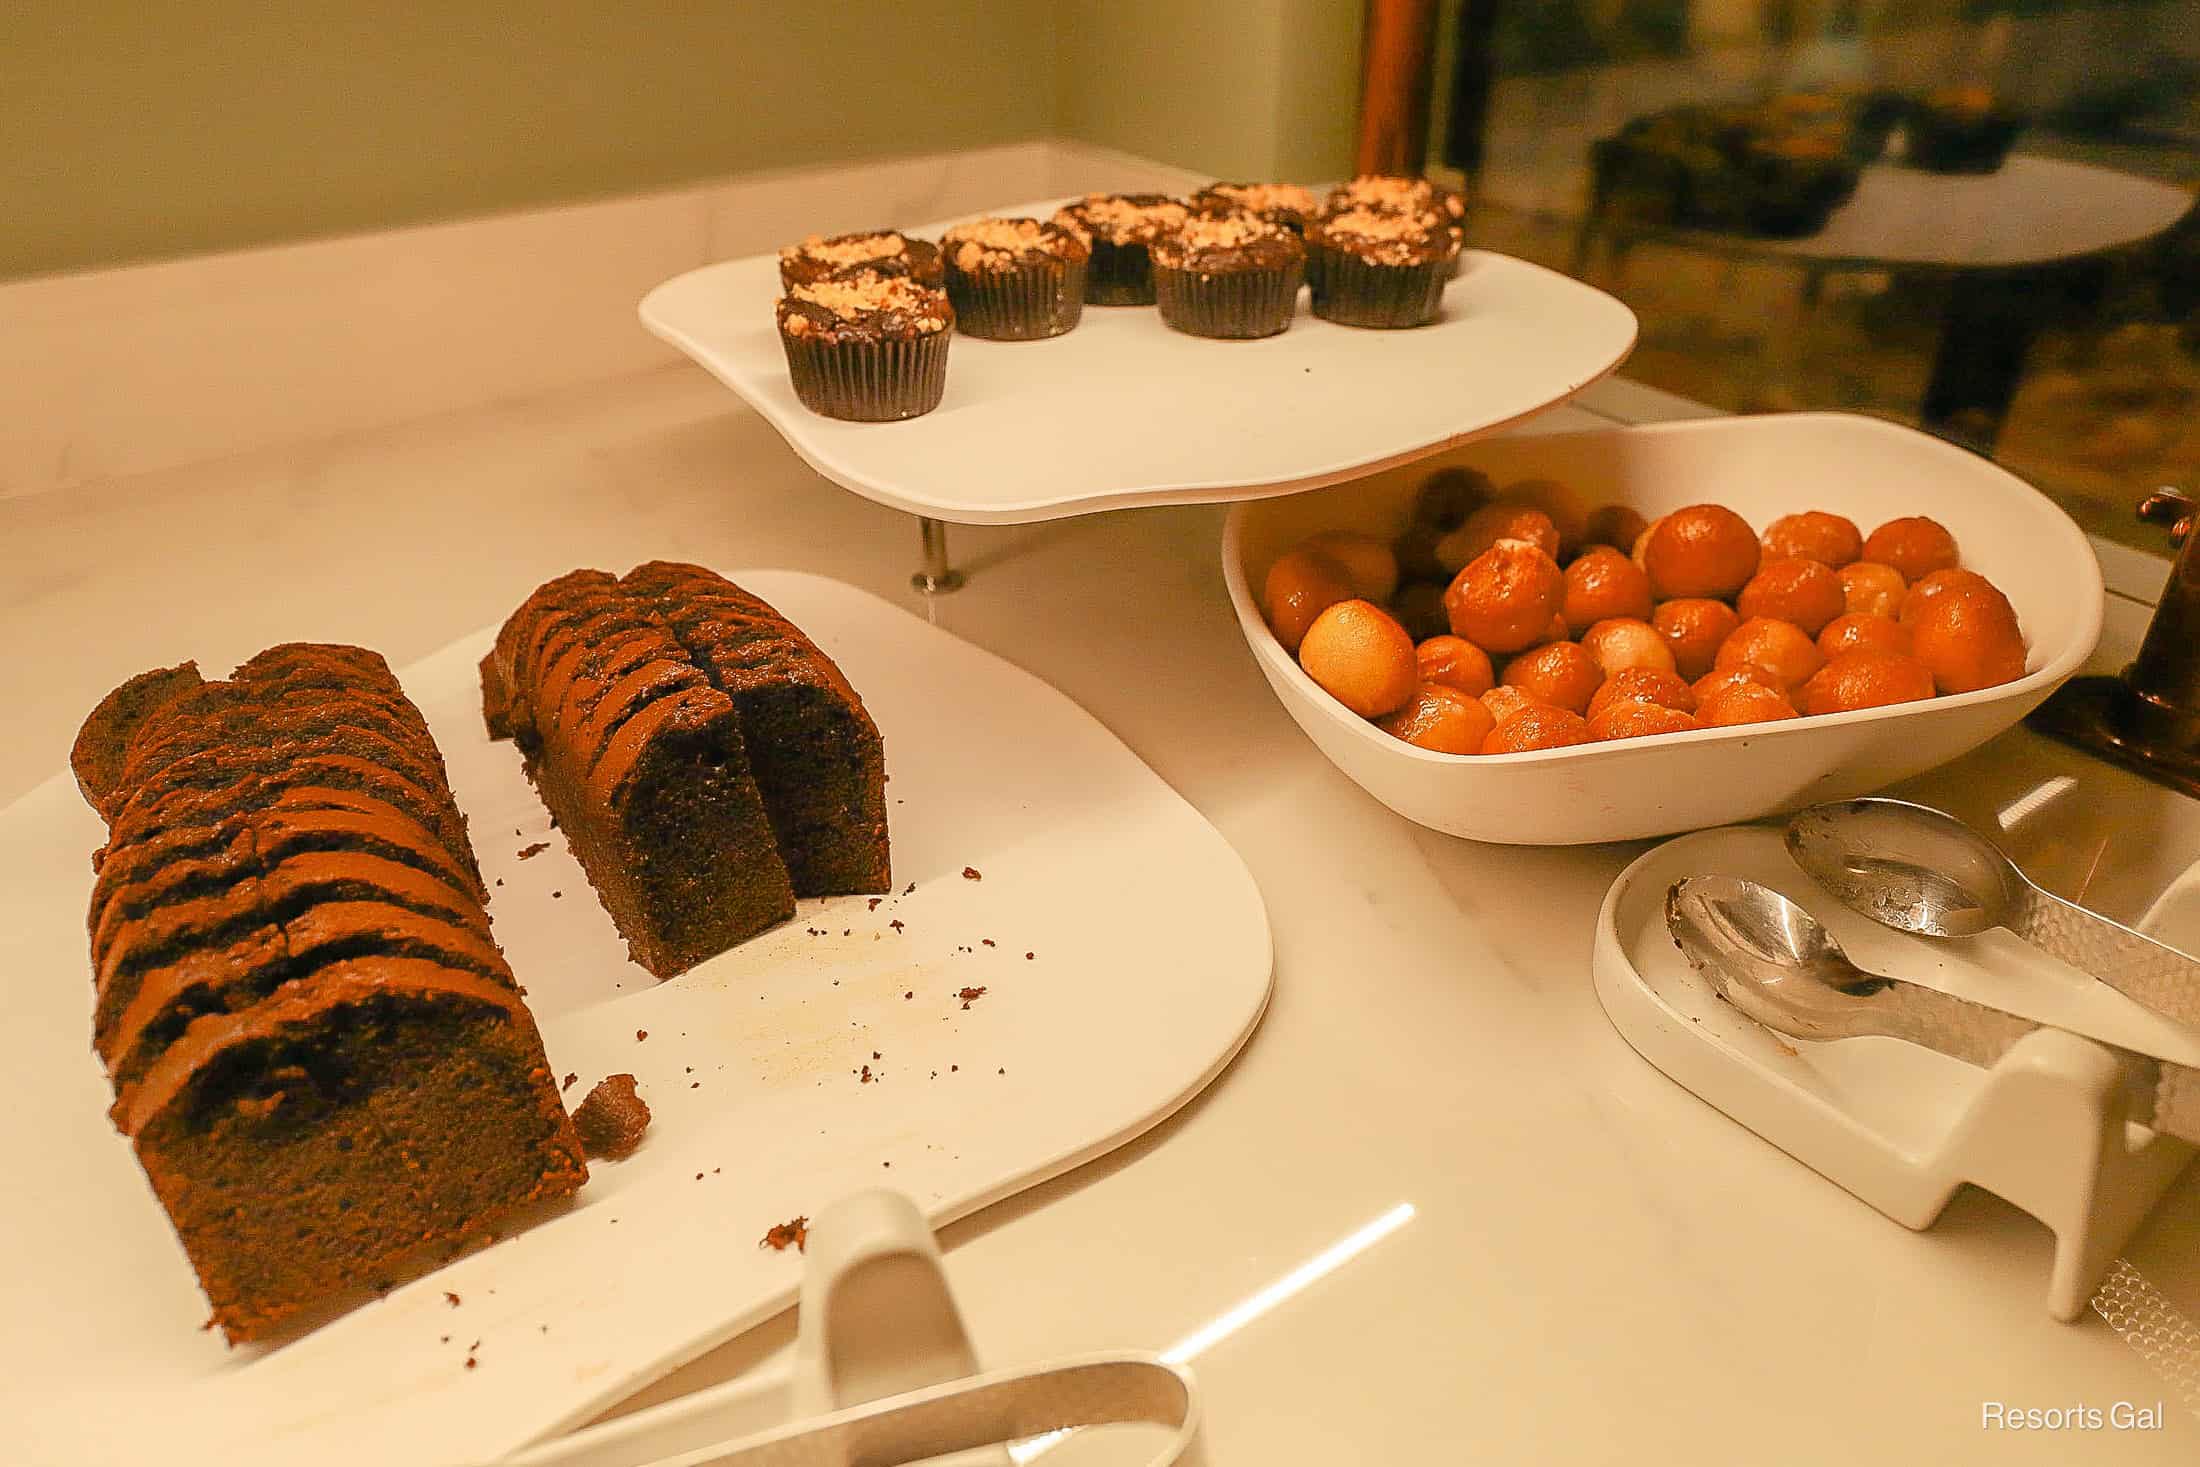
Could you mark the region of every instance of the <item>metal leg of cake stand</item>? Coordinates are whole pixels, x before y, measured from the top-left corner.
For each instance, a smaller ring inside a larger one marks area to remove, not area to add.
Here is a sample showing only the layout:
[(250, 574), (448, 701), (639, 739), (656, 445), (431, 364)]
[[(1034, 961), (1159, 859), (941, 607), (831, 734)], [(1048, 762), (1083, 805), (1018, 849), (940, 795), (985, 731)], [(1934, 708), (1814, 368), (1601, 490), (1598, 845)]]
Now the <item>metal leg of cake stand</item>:
[(932, 518), (920, 518), (923, 558), (922, 569), (911, 578), (911, 584), (917, 590), (929, 596), (949, 593), (961, 588), (965, 582), (964, 574), (952, 568), (949, 559), (946, 537), (946, 524)]

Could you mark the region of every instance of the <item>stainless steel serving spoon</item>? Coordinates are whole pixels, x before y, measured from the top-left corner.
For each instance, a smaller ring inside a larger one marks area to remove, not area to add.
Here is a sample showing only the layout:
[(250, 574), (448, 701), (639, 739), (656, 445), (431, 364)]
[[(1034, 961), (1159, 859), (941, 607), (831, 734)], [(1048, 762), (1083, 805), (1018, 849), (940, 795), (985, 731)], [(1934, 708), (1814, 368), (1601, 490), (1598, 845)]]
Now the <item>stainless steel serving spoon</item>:
[(1998, 848), (1966, 824), (1936, 809), (1892, 799), (1868, 798), (1813, 806), (1790, 818), (1785, 844), (1800, 867), (1848, 907), (1890, 928), (1933, 938), (1970, 937), (2000, 926), (2168, 1018), (2200, 1026), (2200, 961), (2037, 887)]
[[(1853, 964), (1831, 933), (1800, 905), (1757, 883), (1731, 876), (1697, 876), (1675, 883), (1666, 896), (1667, 927), (1687, 961), (1721, 996), (1754, 1021), (1783, 1034), (1816, 1042), (1879, 1035), (1915, 1043), (1981, 1067), (1989, 1066), (2040, 1024), (1911, 982), (1870, 972)], [(2200, 1142), (2200, 1072), (2106, 1045), (2131, 1065), (2134, 1077), (2132, 1119), (2183, 1139)]]

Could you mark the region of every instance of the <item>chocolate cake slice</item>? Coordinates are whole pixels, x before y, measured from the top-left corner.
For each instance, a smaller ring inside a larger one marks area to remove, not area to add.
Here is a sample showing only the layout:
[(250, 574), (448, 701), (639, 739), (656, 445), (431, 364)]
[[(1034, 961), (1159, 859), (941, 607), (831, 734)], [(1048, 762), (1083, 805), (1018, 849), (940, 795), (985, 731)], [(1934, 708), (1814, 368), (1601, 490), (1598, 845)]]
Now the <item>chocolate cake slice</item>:
[(794, 898), (890, 889), (882, 743), (860, 699), (830, 659), (769, 605), (703, 567), (652, 561), (620, 579), (598, 570), (577, 570), (539, 587), (507, 622), (482, 667), (484, 720), (492, 736), (517, 740), (528, 771), (639, 963), (661, 978), (671, 976), (792, 914)]
[(420, 1267), (522, 1207), (570, 1193), (586, 1180), (585, 1165), (515, 979), (491, 935), (478, 868), (428, 727), (376, 654), (355, 648), (292, 643), (260, 654), (225, 681), (205, 682), (189, 664), (137, 677), (104, 700), (80, 733), (72, 760), (85, 795), (110, 824), (88, 915), (95, 983), (94, 1042), (116, 1092), (111, 1117), (132, 1143), (231, 1341), (251, 1339)]

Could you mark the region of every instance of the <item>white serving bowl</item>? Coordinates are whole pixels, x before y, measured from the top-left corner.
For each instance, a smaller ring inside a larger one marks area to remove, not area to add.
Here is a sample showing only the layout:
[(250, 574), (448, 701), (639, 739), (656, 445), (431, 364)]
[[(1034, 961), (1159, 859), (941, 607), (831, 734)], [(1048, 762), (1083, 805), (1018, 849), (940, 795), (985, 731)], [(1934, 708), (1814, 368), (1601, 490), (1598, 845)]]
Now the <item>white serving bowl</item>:
[[(2037, 491), (1991, 462), (1918, 432), (1859, 415), (1798, 414), (1722, 418), (1573, 434), (1495, 438), (1371, 478), (1295, 496), (1235, 505), (1227, 521), (1222, 554), (1230, 595), (1247, 642), (1279, 700), (1327, 757), (1390, 808), (1436, 831), (1495, 843), (1557, 845), (1652, 837), (1745, 820), (1875, 789), (1953, 759), (2014, 724), (2087, 660), (2101, 631), (2103, 588), (2095, 553), (2075, 523)], [(1391, 737), (1338, 704), (1305, 673), (1264, 624), (1257, 593), (1271, 562), (1306, 536), (1336, 528), (1392, 537), (1406, 525), (1417, 485), (1446, 463), (1481, 469), (1500, 486), (1529, 477), (1556, 478), (1591, 503), (1625, 502), (1649, 518), (1706, 501), (1730, 506), (1760, 530), (1779, 515), (1817, 508), (1847, 515), (1866, 531), (1898, 515), (1931, 514), (1955, 534), (1966, 566), (1989, 576), (2012, 600), (2029, 644), (2026, 676), (2000, 687), (1887, 708), (1483, 758), (1432, 753)]]

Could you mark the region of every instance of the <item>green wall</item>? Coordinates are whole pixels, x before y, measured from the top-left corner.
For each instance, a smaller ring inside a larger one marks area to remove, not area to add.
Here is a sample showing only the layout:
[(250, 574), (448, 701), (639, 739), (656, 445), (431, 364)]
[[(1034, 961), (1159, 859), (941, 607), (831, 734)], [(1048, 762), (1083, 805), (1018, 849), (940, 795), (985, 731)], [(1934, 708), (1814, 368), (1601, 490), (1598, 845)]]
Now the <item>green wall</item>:
[(635, 191), (753, 170), (984, 145), (1059, 134), (1226, 175), (1319, 178), (1348, 165), (1362, 0), (484, 0), (17, 0), (0, 32), (0, 278), (87, 267)]
[(1058, 131), (1064, 135), (1227, 177), (1311, 180), (1342, 175), (1350, 168), (1364, 7), (1359, 0), (1063, 0), (1058, 9), (1055, 89)]

